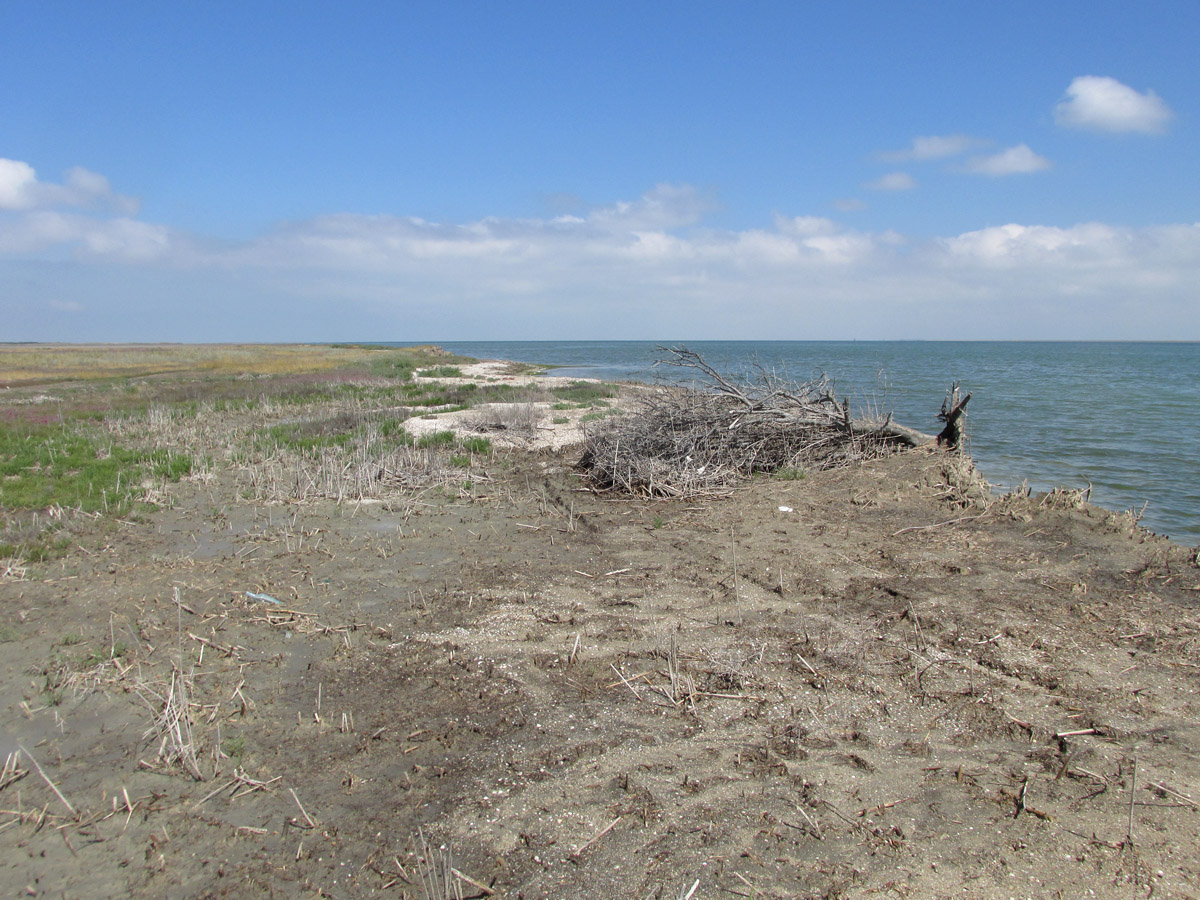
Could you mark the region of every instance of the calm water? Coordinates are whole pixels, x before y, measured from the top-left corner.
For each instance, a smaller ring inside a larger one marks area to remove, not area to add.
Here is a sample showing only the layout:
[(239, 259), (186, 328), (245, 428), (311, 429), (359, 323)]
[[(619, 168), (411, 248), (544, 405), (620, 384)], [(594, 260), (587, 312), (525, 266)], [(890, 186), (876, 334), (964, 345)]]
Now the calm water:
[[(786, 342), (691, 342), (687, 344), (720, 369), (742, 371), (753, 360), (802, 381), (824, 371), (856, 406), (892, 411), (897, 422), (932, 433), (941, 430), (936, 418), (949, 383), (956, 380), (972, 395), (967, 423), (971, 454), (988, 480), (1005, 488), (1027, 482), (1035, 490), (1093, 485), (1092, 502), (1117, 510), (1145, 508), (1142, 524), (1186, 544), (1200, 543), (1200, 343), (891, 342)], [(446, 349), (472, 357), (507, 359), (562, 366), (555, 375), (645, 381), (676, 372), (653, 367), (659, 342), (582, 342), (442, 342)]]

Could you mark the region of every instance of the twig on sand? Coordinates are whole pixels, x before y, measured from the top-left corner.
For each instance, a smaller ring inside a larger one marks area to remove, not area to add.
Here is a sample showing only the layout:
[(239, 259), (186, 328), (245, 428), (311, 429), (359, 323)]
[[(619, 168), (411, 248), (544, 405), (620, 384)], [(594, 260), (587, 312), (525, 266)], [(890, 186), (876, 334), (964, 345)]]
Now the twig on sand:
[(1134, 810), (1137, 781), (1137, 758), (1134, 756), (1132, 774), (1131, 778), (1130, 795), (1127, 824), (1127, 842), (1131, 847), (1134, 843), (1133, 828)]
[(817, 821), (808, 814), (802, 807), (798, 805), (797, 810), (804, 818), (811, 828), (815, 837), (819, 840), (823, 840), (823, 833)]
[(625, 677), (616, 667), (614, 664), (610, 663), (610, 666), (620, 679), (623, 684), (630, 690), (639, 701), (644, 699), (636, 690)]
[(1096, 728), (1089, 728), (1087, 729), (1073, 730), (1055, 733), (1056, 739), (1062, 739), (1068, 737), (1084, 736), (1098, 733)]
[(22, 745), (18, 745), (18, 749), (27, 757), (38, 774), (68, 810), (74, 818), (79, 814), (55, 784), (44, 771), (33, 755)]
[(1149, 786), (1154, 789), (1162, 792), (1179, 800), (1195, 809), (1200, 809), (1200, 805), (1189, 797), (1162, 784), (1157, 782), (1150, 782)]
[[(289, 790), (297, 806), (307, 822), (309, 828), (313, 829), (317, 828), (317, 823), (307, 812), (293, 789), (289, 787)], [(298, 824), (294, 818), (293, 823)]]
[(451, 867), (450, 871), (455, 877), (479, 889), (487, 896), (493, 896), (496, 892), (486, 885), (466, 875), (456, 868)]
[(959, 517), (928, 525), (920, 526), (912, 526), (903, 528), (891, 533), (891, 536), (894, 537), (908, 532), (929, 530), (963, 522), (978, 519), (987, 515), (988, 511), (986, 510), (982, 513)]
[(571, 856), (577, 858), (586, 850), (592, 846), (612, 830), (621, 820), (623, 816), (619, 816), (598, 832), (589, 840), (576, 850), (572, 852)]

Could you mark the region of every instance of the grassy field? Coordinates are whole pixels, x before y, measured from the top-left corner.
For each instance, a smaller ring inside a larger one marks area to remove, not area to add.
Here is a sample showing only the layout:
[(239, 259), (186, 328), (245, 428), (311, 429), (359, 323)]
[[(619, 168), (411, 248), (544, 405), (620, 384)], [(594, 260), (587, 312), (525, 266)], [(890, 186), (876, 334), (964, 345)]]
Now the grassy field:
[(606, 411), (614, 386), (570, 381), (534, 389), (495, 378), (464, 379), (465, 360), (429, 346), (390, 348), (353, 345), (1, 345), (0, 358), (0, 558), (35, 562), (53, 557), (70, 544), (71, 523), (82, 516), (135, 517), (161, 501), (167, 485), (183, 478), (204, 478), (219, 470), (237, 469), (249, 496), (273, 500), (297, 490), (338, 497), (383, 491), (382, 479), (459, 479), (492, 449), (487, 437), (458, 438), (450, 431), (411, 437), (402, 424), (410, 417), (466, 409), (489, 403), (519, 405), (535, 400), (565, 409)]
[(257, 344), (144, 344), (76, 345), (60, 344), (0, 344), (0, 387), (97, 379), (162, 375), (220, 376), (259, 376), (327, 372), (342, 370), (407, 377), (419, 366), (445, 366), (457, 359), (432, 347), (387, 348), (357, 345)]

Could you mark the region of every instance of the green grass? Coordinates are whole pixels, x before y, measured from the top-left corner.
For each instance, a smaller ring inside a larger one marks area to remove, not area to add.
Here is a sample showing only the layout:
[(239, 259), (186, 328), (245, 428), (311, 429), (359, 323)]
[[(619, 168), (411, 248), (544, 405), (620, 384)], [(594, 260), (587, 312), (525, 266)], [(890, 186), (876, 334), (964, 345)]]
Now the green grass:
[(359, 420), (344, 416), (334, 416), (326, 419), (292, 423), (284, 423), (267, 428), (263, 438), (266, 443), (304, 453), (331, 447), (344, 447), (350, 443), (354, 432), (359, 426)]
[(580, 423), (584, 423), (601, 420), (615, 413), (617, 410), (609, 409), (601, 409), (585, 414), (579, 419)]
[(466, 437), (460, 443), (461, 448), (473, 454), (482, 454), (489, 453), (492, 448), (491, 442), (489, 438), (480, 436)]
[(75, 542), (69, 537), (63, 536), (54, 537), (58, 532), (58, 526), (52, 523), (40, 533), (33, 535), (30, 541), (17, 545), (10, 542), (0, 543), (0, 559), (16, 560), (33, 564), (45, 562), (49, 560), (61, 558)]
[(242, 735), (236, 735), (227, 738), (223, 741), (221, 749), (226, 756), (236, 761), (240, 761), (245, 753), (245, 737)]
[(416, 446), (422, 449), (450, 446), (454, 445), (457, 439), (454, 431), (444, 430), (433, 432), (423, 435), (417, 439)]
[(804, 480), (806, 477), (806, 473), (803, 469), (791, 467), (777, 469), (772, 475), (775, 480), (786, 481), (791, 481)]
[(569, 402), (579, 404), (595, 405), (595, 401), (616, 397), (619, 389), (613, 385), (580, 381), (573, 381), (561, 386), (550, 387), (551, 394), (560, 401)]
[(40, 510), (58, 506), (90, 512), (109, 510), (124, 511), (132, 504), (132, 491), (148, 473), (172, 481), (191, 473), (192, 461), (186, 454), (172, 454), (164, 450), (146, 451), (115, 444), (109, 437), (76, 422), (59, 426), (18, 426), (0, 427), (0, 507), (9, 510)]
[(106, 662), (124, 657), (129, 651), (128, 647), (123, 641), (119, 641), (101, 650), (94, 650), (79, 659), (77, 669), (89, 669)]
[[(373, 375), (404, 382), (410, 381), (419, 370), (437, 371), (447, 370), (441, 377), (461, 377), (461, 369), (448, 363), (463, 362), (466, 358), (437, 353), (426, 347), (378, 349), (373, 353), (368, 365), (368, 371)], [(436, 361), (438, 365), (430, 365)]]
[(442, 365), (420, 370), (416, 373), (423, 378), (459, 378), (464, 377), (461, 367), (446, 365)]

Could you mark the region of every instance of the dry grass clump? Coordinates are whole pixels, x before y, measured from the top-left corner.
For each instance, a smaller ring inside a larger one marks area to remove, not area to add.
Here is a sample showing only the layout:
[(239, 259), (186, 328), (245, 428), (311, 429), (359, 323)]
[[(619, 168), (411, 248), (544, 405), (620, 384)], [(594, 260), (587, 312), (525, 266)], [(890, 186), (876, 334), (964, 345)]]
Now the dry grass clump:
[(682, 348), (670, 350), (666, 364), (694, 369), (703, 379), (695, 387), (661, 386), (642, 395), (631, 414), (602, 420), (587, 431), (581, 466), (595, 487), (666, 497), (680, 497), (720, 491), (750, 474), (790, 468), (821, 470), (873, 458), (892, 451), (899, 445), (917, 443), (887, 423), (867, 423), (851, 419), (848, 403), (836, 401), (831, 382), (823, 377), (804, 383), (791, 382), (761, 368), (749, 379), (734, 379), (715, 370), (694, 352)]
[(196, 781), (205, 781), (197, 756), (191, 696), (194, 692), (193, 676), (183, 674), (173, 668), (168, 681), (162, 690), (156, 690), (145, 682), (138, 682), (137, 690), (154, 714), (153, 721), (143, 736), (145, 740), (159, 740), (157, 755), (159, 760), (168, 767), (179, 766)]
[(372, 500), (389, 501), (416, 490), (445, 485), (461, 478), (461, 471), (448, 466), (445, 456), (433, 450), (403, 445), (386, 445), (376, 442), (349, 448), (327, 447), (312, 455), (283, 450), (266, 458), (245, 464), (240, 476), (255, 500), (278, 502), (302, 502), (329, 498), (338, 502)]
[(12, 581), (25, 581), (28, 575), (28, 567), (19, 555), (16, 555), (5, 558), (0, 558), (0, 583)]
[(938, 467), (936, 473), (937, 486), (942, 489), (944, 498), (952, 505), (962, 508), (982, 507), (987, 509), (996, 499), (991, 490), (991, 486), (975, 466), (973, 460), (968, 456), (960, 454), (946, 456)]
[(480, 433), (502, 432), (511, 436), (532, 437), (546, 418), (546, 405), (523, 401), (523, 403), (493, 403), (482, 405), (469, 411), (463, 418), (463, 424), (469, 430)]

